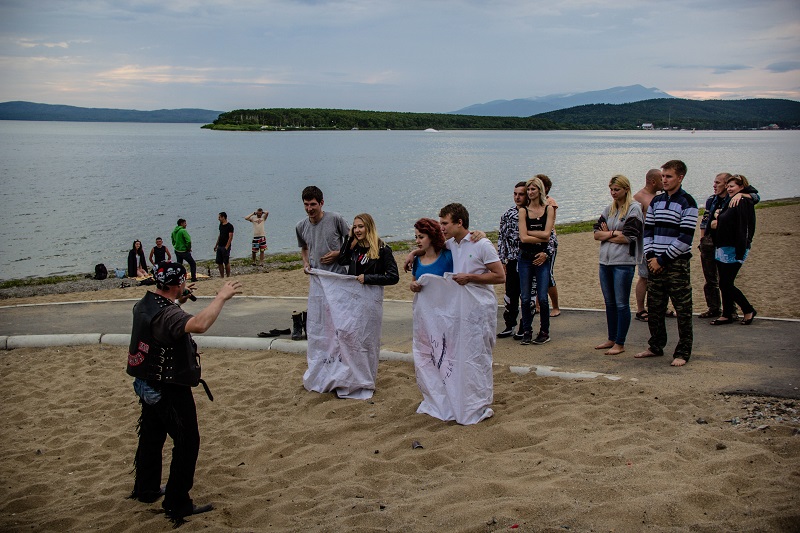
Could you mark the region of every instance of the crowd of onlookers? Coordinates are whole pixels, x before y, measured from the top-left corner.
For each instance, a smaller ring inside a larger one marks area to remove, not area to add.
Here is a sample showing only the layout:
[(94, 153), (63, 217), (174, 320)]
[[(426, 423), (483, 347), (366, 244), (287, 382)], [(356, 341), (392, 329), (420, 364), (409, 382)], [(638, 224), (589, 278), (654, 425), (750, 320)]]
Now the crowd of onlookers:
[[(135, 240), (128, 256), (127, 277), (143, 279), (149, 277), (159, 263), (166, 261), (172, 261), (172, 255), (161, 237), (157, 237), (148, 257), (146, 259), (141, 241)], [(219, 224), (219, 235), (213, 248), (215, 255), (215, 261), (218, 266), (220, 277), (231, 276), (230, 255), (234, 234), (234, 225), (228, 221), (227, 212), (220, 212), (218, 216)], [(181, 264), (185, 262), (189, 265), (192, 283), (197, 281), (197, 266), (192, 254), (192, 240), (187, 228), (187, 221), (180, 217), (171, 233), (171, 239), (175, 254), (175, 261)], [(264, 261), (264, 255), (267, 248), (266, 235), (264, 226), (269, 213), (259, 208), (243, 218), (253, 224), (253, 237), (251, 245), (252, 255), (252, 260), (255, 264), (257, 254), (260, 254), (259, 259), (261, 265)], [(148, 259), (150, 264), (148, 268)]]

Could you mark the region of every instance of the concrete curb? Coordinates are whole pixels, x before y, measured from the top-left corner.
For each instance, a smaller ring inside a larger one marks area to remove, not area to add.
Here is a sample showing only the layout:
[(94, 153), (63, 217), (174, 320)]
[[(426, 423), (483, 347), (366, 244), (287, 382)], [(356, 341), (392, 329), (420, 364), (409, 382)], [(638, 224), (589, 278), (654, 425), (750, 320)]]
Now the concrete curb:
[(88, 334), (71, 334), (49, 335), (31, 335), (11, 336), (7, 337), (6, 344), (6, 350), (20, 348), (87, 345), (100, 344), (101, 333), (90, 333)]
[[(111, 346), (128, 346), (130, 342), (130, 334), (108, 334), (92, 333), (84, 334), (37, 335), (0, 336), (0, 350), (12, 350), (18, 348), (33, 348), (103, 344)], [(252, 338), (209, 336), (198, 335), (193, 337), (199, 348), (232, 349), (259, 351), (268, 351), (272, 350), (306, 355), (308, 347), (307, 341), (295, 341), (278, 338)], [(622, 379), (618, 376), (587, 371), (571, 372), (556, 371), (551, 366), (508, 366), (512, 373), (522, 375), (533, 372), (542, 377), (557, 377), (563, 379), (594, 379), (600, 377), (615, 381)], [(380, 350), (379, 361), (394, 361), (413, 364), (414, 360), (413, 354), (384, 350)]]
[[(60, 306), (78, 304), (110, 303), (127, 302), (138, 302), (139, 298), (125, 299), (88, 300), (59, 302), (0, 305), (0, 309), (6, 309), (32, 307), (47, 306)], [(234, 298), (247, 299), (298, 300), (307, 300), (307, 297), (291, 296), (286, 297), (282, 296), (271, 296), (239, 295)], [(800, 323), (800, 318), (768, 317), (759, 315), (757, 320), (776, 321), (781, 322)], [(563, 311), (594, 312), (605, 313), (604, 309), (585, 308), (573, 307), (561, 307)], [(386, 299), (385, 302), (404, 303), (412, 304), (411, 300), (402, 300)], [(204, 299), (211, 300), (215, 296), (197, 296), (198, 300)], [(700, 313), (693, 313), (693, 316), (698, 316)], [(502, 310), (502, 306), (498, 304), (498, 308)]]

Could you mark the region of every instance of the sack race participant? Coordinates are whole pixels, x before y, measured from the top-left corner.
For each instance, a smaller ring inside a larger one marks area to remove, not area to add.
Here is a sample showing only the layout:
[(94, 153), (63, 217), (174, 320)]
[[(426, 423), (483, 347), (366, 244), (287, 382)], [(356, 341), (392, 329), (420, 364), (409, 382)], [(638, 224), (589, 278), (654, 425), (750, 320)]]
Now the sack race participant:
[(307, 390), (321, 393), (335, 392), (339, 398), (368, 399), (373, 396), (377, 372), (382, 320), (383, 286), (360, 284), (356, 277), (311, 268), (307, 322), (308, 347), (307, 352), (308, 368), (303, 377), (303, 384)]
[(474, 424), (492, 416), (494, 411), (489, 407), (493, 401), (492, 351), (494, 346), (497, 315), (497, 300), (493, 293), (473, 284), (461, 285), (452, 280), (452, 273), (445, 273), (444, 277), (428, 274), (422, 275), (417, 281), (424, 289), (414, 295), (413, 312), (414, 329), (413, 352), (417, 382), (424, 399), (416, 411), (447, 421), (453, 420), (460, 424)]

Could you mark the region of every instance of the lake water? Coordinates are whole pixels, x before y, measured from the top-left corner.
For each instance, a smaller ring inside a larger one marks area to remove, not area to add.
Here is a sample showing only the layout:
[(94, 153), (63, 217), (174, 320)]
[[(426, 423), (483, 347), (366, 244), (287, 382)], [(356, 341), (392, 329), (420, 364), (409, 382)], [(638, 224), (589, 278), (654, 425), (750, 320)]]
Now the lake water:
[(212, 259), (220, 211), (226, 211), (236, 229), (233, 256), (248, 256), (252, 225), (241, 219), (259, 206), (271, 212), (266, 225), (270, 252), (297, 251), (293, 226), (305, 216), (299, 194), (304, 186), (314, 183), (325, 192), (325, 209), (341, 213), (349, 222), (356, 213), (369, 212), (375, 217), (380, 234), (389, 240), (413, 238), (413, 221), (422, 216), (436, 216), (441, 206), (458, 200), (470, 210), (472, 228), (497, 229), (500, 215), (511, 205), (513, 184), (537, 173), (549, 174), (554, 183), (551, 194), (559, 201), (558, 222), (596, 218), (609, 200), (607, 182), (617, 172), (630, 177), (637, 191), (647, 170), (674, 158), (685, 160), (689, 169), (683, 185), (701, 204), (710, 193), (714, 175), (723, 170), (748, 176), (766, 199), (800, 196), (800, 182), (796, 177), (800, 137), (799, 131), (696, 132), (682, 131), (450, 131), (431, 133), (418, 131), (226, 132), (203, 130), (196, 124), (82, 123), (0, 121), (0, 196), (6, 219), (0, 227), (0, 279), (89, 272), (101, 261), (109, 267), (124, 267), (133, 239), (141, 239), (148, 254), (156, 236), (163, 236), (171, 250), (169, 235), (179, 217), (187, 219), (196, 259)]

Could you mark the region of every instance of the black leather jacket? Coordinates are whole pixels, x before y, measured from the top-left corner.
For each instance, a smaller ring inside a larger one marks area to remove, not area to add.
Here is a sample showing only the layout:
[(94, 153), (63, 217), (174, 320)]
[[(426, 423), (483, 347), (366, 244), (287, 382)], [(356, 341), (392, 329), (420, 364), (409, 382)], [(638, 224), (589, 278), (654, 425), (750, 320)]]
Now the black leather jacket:
[(348, 267), (348, 274), (355, 276), (364, 274), (364, 284), (375, 285), (393, 285), (399, 282), (398, 268), (390, 247), (379, 241), (379, 258), (370, 260), (367, 256), (367, 249), (357, 245), (350, 249), (354, 237), (349, 237), (341, 248), (337, 263)]
[(154, 319), (169, 306), (175, 304), (169, 300), (150, 291), (134, 306), (133, 313), (134, 317), (126, 371), (129, 375), (146, 380), (150, 386), (159, 391), (161, 384), (171, 384), (197, 386), (201, 380), (201, 367), (195, 344), (189, 333), (185, 334), (175, 346), (162, 346), (152, 337), (151, 326)]

